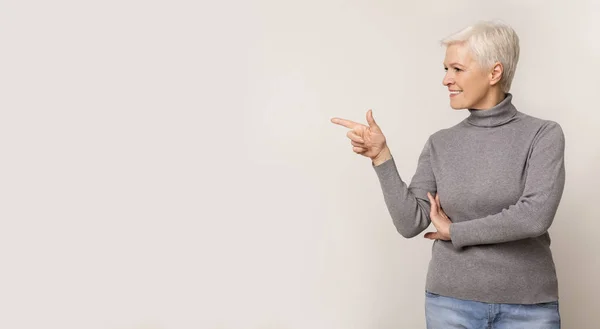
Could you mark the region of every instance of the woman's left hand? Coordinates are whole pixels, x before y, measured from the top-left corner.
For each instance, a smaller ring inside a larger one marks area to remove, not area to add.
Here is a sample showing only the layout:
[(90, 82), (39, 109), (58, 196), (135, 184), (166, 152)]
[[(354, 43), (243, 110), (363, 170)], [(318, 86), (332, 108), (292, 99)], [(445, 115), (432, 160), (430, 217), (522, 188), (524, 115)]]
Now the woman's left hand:
[(451, 240), (450, 233), (450, 226), (452, 223), (441, 207), (440, 203), (439, 194), (436, 193), (436, 197), (434, 199), (430, 192), (428, 192), (427, 195), (430, 201), (431, 207), (430, 215), (431, 221), (437, 230), (437, 232), (429, 232), (424, 235), (424, 237), (429, 239), (436, 240), (436, 239), (448, 241)]

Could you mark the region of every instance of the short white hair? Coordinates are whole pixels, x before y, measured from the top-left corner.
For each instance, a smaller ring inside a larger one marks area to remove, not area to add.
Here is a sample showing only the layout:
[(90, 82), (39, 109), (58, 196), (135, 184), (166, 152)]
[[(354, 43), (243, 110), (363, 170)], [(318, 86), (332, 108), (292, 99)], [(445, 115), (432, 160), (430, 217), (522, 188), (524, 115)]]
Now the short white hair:
[(475, 59), (483, 69), (492, 68), (496, 62), (500, 62), (503, 66), (503, 73), (500, 82), (501, 89), (506, 93), (509, 92), (516, 69), (519, 57), (519, 39), (515, 31), (508, 25), (499, 21), (480, 21), (475, 24), (465, 28), (441, 40), (442, 45), (447, 46), (458, 43), (464, 43), (468, 45)]

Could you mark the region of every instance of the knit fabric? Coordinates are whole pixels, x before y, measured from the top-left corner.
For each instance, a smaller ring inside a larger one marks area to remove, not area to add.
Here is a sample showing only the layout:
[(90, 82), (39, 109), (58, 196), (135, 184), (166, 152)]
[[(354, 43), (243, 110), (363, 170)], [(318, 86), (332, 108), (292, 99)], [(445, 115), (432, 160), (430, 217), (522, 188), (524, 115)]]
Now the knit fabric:
[(558, 123), (533, 117), (518, 111), (512, 103), (512, 95), (508, 93), (502, 102), (488, 110), (469, 109), (470, 115), (464, 120), (451, 128), (440, 130), (429, 137), (419, 158), (416, 172), (408, 187), (399, 175), (393, 158), (373, 168), (378, 176), (388, 210), (399, 233), (407, 238), (417, 236), (430, 225), (430, 204), (426, 193), (439, 194), (441, 206), (452, 222), (450, 229), (451, 241), (434, 240), (425, 288), (432, 293), (462, 299), (492, 303), (532, 304), (558, 300), (557, 276), (550, 248), (550, 237), (547, 231), (552, 223), (562, 195), (565, 181), (564, 153), (565, 141), (562, 129)]

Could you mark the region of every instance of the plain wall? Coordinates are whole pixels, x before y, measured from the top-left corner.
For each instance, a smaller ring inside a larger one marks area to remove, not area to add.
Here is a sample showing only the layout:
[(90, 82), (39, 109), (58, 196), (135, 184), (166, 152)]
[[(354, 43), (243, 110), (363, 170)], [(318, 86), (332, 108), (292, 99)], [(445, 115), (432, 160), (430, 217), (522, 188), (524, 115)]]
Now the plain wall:
[(600, 117), (597, 97), (600, 84), (600, 6), (597, 1), (240, 1), (218, 2), (171, 1), (84, 1), (3, 1), (0, 5), (0, 254), (0, 328), (205, 329), (361, 329), (424, 328), (424, 284), (432, 243), (421, 236), (406, 240), (397, 233), (388, 214), (371, 161), (353, 153), (344, 128), (329, 123), (334, 115), (365, 123), (365, 112), (371, 108), (385, 134), (403, 179), (409, 183), (428, 135), (463, 120), (469, 112), (452, 110), (442, 80), (444, 51), (438, 40), (477, 20), (500, 19), (515, 27), (521, 41), (521, 57), (511, 91), (519, 111), (561, 123), (566, 137), (566, 186), (551, 234), (560, 287), (560, 307), (564, 328), (595, 328), (599, 284), (597, 190), (600, 180)]

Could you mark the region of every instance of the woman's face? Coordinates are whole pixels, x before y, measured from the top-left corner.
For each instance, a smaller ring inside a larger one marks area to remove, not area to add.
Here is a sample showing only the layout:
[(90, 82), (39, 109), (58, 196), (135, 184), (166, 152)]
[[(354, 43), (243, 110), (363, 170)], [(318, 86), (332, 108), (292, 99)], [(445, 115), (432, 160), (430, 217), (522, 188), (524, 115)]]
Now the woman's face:
[(464, 109), (468, 108), (483, 109), (492, 86), (490, 84), (491, 72), (484, 71), (471, 55), (471, 51), (465, 43), (450, 44), (446, 50), (446, 54), (444, 62), (444, 67), (446, 71), (443, 81), (444, 86), (448, 87), (450, 100), (450, 104), (453, 109)]

